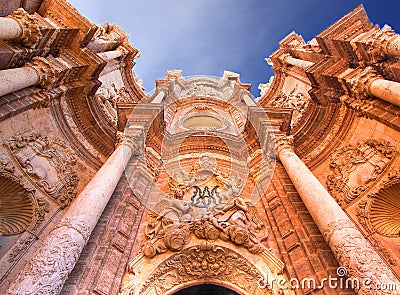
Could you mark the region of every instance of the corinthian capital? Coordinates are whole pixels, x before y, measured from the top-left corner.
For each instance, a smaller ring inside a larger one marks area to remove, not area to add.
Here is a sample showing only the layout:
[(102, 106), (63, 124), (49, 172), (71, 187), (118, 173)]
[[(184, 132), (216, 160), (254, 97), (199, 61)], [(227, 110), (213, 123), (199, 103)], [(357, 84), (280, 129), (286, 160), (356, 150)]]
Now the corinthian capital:
[(377, 30), (366, 43), (371, 46), (369, 52), (373, 58), (379, 60), (387, 56), (400, 56), (400, 35), (396, 34), (390, 26), (386, 25), (380, 30)]
[(126, 128), (124, 132), (118, 131), (116, 134), (116, 142), (115, 146), (117, 147), (120, 145), (125, 145), (132, 149), (132, 155), (137, 156), (141, 155), (144, 151), (144, 130), (142, 126), (131, 126)]
[(369, 66), (364, 69), (354, 77), (349, 80), (349, 83), (351, 87), (352, 93), (355, 94), (356, 98), (362, 99), (366, 99), (371, 93), (370, 87), (373, 81), (377, 80), (378, 79), (385, 79), (377, 73), (376, 70)]
[(21, 29), (21, 33), (19, 37), (20, 41), (24, 46), (34, 48), (38, 43), (41, 37), (41, 33), (39, 25), (36, 19), (22, 8), (19, 8), (10, 15), (6, 17), (11, 18), (17, 22)]
[(292, 135), (277, 135), (275, 138), (276, 142), (275, 143), (276, 152), (279, 157), (280, 152), (287, 149), (293, 151), (293, 143), (294, 139)]
[(49, 61), (42, 57), (35, 57), (28, 63), (24, 66), (28, 66), (33, 68), (37, 73), (39, 77), (40, 83), (39, 81), (39, 86), (43, 88), (48, 89), (52, 87), (55, 81), (56, 77), (56, 73)]

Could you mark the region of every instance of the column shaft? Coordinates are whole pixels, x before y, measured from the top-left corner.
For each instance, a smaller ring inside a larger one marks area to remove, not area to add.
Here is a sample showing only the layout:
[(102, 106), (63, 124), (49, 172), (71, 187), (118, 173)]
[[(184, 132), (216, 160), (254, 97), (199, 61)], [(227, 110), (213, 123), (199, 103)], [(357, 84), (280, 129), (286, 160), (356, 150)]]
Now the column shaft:
[(21, 89), (38, 84), (40, 81), (40, 77), (38, 72), (32, 67), (28, 66), (24, 67), (12, 69), (0, 70), (0, 96), (2, 96)]
[[(335, 255), (340, 265), (346, 268), (348, 276), (358, 281), (359, 287), (357, 291), (361, 294), (369, 294), (371, 288), (377, 288), (383, 283), (396, 283), (399, 289), (400, 283), (395, 277), (390, 269), (341, 208), (318, 180), (285, 141), (293, 139), (289, 138), (277, 140), (277, 153), (280, 160), (297, 190), (300, 196), (319, 229), (323, 234), (326, 241)], [(374, 290), (375, 294), (387, 294), (382, 290)], [(398, 291), (394, 291), (390, 294), (399, 294)]]
[(132, 148), (122, 143), (116, 149), (68, 209), (60, 222), (48, 235), (41, 246), (16, 279), (6, 294), (59, 294), (69, 274), (74, 267), (89, 237), (113, 193), (118, 182), (132, 154)]
[(395, 82), (386, 80), (384, 79), (374, 79), (369, 86), (368, 92), (372, 95), (381, 98), (381, 99), (396, 105), (400, 107), (400, 83)]
[(22, 29), (21, 27), (16, 20), (12, 19), (13, 18), (0, 17), (0, 39), (3, 40), (12, 40), (20, 38), (22, 34)]
[(283, 61), (288, 64), (302, 68), (303, 70), (307, 70), (310, 67), (314, 65), (314, 63), (312, 62), (299, 59), (293, 57), (289, 55), (287, 55), (283, 57)]

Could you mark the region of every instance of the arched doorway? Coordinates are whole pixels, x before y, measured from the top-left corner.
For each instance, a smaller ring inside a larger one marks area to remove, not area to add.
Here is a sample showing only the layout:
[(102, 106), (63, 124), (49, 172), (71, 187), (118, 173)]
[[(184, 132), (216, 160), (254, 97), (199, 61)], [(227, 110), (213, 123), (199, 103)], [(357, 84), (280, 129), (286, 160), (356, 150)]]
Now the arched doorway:
[(197, 285), (182, 289), (174, 293), (173, 295), (240, 295), (234, 291), (224, 287), (218, 285), (210, 284), (199, 284), (201, 285)]

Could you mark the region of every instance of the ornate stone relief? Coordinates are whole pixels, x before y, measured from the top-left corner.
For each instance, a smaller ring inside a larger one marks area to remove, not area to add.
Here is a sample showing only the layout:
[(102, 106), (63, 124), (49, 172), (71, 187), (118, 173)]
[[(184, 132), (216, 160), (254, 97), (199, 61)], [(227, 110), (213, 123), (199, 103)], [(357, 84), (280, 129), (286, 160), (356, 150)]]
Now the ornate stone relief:
[(286, 93), (281, 92), (270, 101), (268, 102), (267, 106), (279, 108), (289, 108), (293, 109), (292, 119), (291, 124), (292, 127), (296, 125), (299, 122), (309, 103), (310, 99), (301, 93), (297, 91), (297, 87), (294, 87), (289, 94), (284, 94)]
[(356, 98), (361, 100), (366, 99), (370, 97), (369, 90), (371, 83), (377, 79), (382, 79), (382, 78), (374, 68), (370, 66), (369, 66), (360, 71), (356, 76), (349, 80), (349, 84), (351, 85), (351, 93), (354, 93)]
[(360, 289), (357, 290), (358, 294), (370, 294), (371, 290), (375, 290), (377, 294), (397, 294), (390, 290), (383, 290), (379, 288), (380, 284), (384, 281), (386, 284), (398, 282), (390, 269), (379, 255), (377, 255), (373, 247), (348, 219), (340, 219), (329, 224), (323, 234), (325, 239), (333, 251), (340, 265), (346, 268), (349, 277), (363, 279), (368, 278), (370, 283), (367, 287), (365, 284), (360, 284)]
[(51, 197), (59, 202), (62, 207), (67, 206), (76, 195), (76, 186), (78, 182), (77, 174), (73, 169), (76, 162), (74, 154), (63, 142), (54, 140), (50, 142), (47, 137), (37, 133), (27, 133), (19, 135), (13, 136), (6, 141), (6, 145), (22, 169), (39, 188)]
[(400, 173), (398, 169), (390, 172), (387, 179), (383, 182), (383, 186), (379, 191), (368, 196), (368, 198), (360, 202), (357, 211), (357, 216), (360, 222), (370, 233), (375, 232), (388, 237), (400, 238), (400, 201), (399, 197), (400, 193)]
[(51, 235), (46, 241), (46, 247), (42, 247), (36, 254), (35, 259), (29, 261), (20, 274), (11, 286), (7, 294), (13, 295), (22, 294), (55, 294), (53, 295), (59, 294), (66, 279), (70, 271), (75, 264), (81, 251), (82, 245), (74, 241), (74, 240), (68, 233), (57, 235)]
[[(258, 282), (263, 278), (261, 273), (245, 259), (233, 251), (227, 248), (208, 244), (199, 245), (186, 249), (162, 262), (141, 286), (137, 294), (164, 294), (172, 290), (177, 287), (204, 281), (211, 282), (229, 283), (237, 287), (245, 294), (272, 294), (272, 290), (259, 288)], [(131, 279), (128, 275), (124, 281), (120, 294), (122, 295), (133, 294)]]
[(40, 29), (40, 27), (37, 21), (33, 16), (29, 14), (22, 8), (19, 8), (10, 15), (6, 17), (11, 18), (18, 22), (19, 25), (22, 30), (22, 32), (20, 37), (20, 41), (24, 46), (32, 48), (36, 47), (42, 35)]
[(342, 205), (349, 203), (370, 187), (392, 161), (396, 153), (396, 150), (388, 141), (371, 139), (364, 141), (360, 141), (356, 146), (350, 145), (337, 149), (331, 157), (330, 169), (334, 172), (327, 177), (327, 186), (329, 191), (339, 204)]
[(22, 176), (17, 174), (14, 165), (9, 161), (3, 158), (0, 158), (0, 194), (1, 198), (0, 203), (0, 235), (14, 235), (22, 233), (27, 229), (33, 231), (39, 226), (44, 219), (49, 205), (43, 198), (35, 196), (35, 190), (29, 187), (29, 184), (25, 182)]
[(186, 80), (180, 79), (176, 81), (181, 90), (179, 98), (182, 99), (193, 97), (205, 97), (214, 99), (227, 100), (233, 93), (233, 85), (230, 80), (224, 79), (218, 80), (213, 78), (205, 77), (194, 77)]
[(25, 65), (33, 68), (38, 73), (40, 82), (39, 85), (42, 88), (47, 89), (51, 89), (53, 86), (56, 80), (56, 66), (52, 65), (50, 61), (45, 58), (41, 57), (34, 57), (31, 61), (25, 64)]
[(393, 47), (393, 42), (399, 35), (395, 33), (395, 31), (389, 26), (385, 24), (381, 30), (376, 30), (374, 34), (366, 41), (369, 46), (370, 44), (369, 53), (372, 58), (374, 62), (380, 61), (390, 55), (390, 48)]
[(211, 241), (219, 239), (232, 242), (236, 245), (246, 247), (250, 253), (259, 253), (266, 249), (260, 242), (267, 238), (267, 232), (264, 225), (261, 223), (255, 208), (251, 206), (240, 197), (235, 197), (229, 204), (224, 205), (217, 191), (217, 186), (210, 191), (207, 186), (202, 192), (200, 188), (196, 187), (190, 203), (184, 202), (180, 200), (164, 200), (162, 205), (165, 209), (158, 214), (152, 214), (153, 221), (149, 223), (146, 229), (146, 236), (148, 240), (143, 246), (142, 250), (145, 256), (150, 258), (159, 253), (163, 253), (168, 250), (175, 251), (181, 251), (189, 241), (192, 234), (199, 239), (205, 239)]
[(112, 87), (100, 86), (94, 96), (101, 110), (112, 125), (116, 126), (117, 122), (117, 103), (123, 102), (124, 103), (133, 103), (138, 102), (130, 96), (125, 87), (117, 88), (114, 83), (110, 85)]
[(107, 118), (112, 124), (112, 125), (116, 126), (117, 121), (116, 100), (116, 96), (113, 96), (110, 92), (110, 91), (107, 87), (101, 86), (97, 91), (95, 95), (95, 99), (96, 99), (103, 112)]
[(143, 127), (139, 126), (132, 126), (128, 128), (126, 128), (124, 132), (117, 131), (116, 136), (116, 140), (115, 145), (116, 147), (123, 144), (124, 145), (128, 146), (132, 151), (132, 155), (136, 156), (141, 155), (144, 151), (144, 134)]

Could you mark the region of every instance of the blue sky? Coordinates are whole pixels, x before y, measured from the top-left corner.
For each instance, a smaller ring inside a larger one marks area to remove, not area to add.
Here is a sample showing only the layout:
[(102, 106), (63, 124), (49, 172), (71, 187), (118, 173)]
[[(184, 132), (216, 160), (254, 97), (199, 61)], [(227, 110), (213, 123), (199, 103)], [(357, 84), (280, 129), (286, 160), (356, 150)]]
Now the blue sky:
[(117, 24), (129, 34), (131, 44), (141, 51), (141, 57), (137, 60), (133, 71), (144, 80), (145, 92), (153, 92), (155, 85), (155, 80), (164, 78), (167, 70), (182, 69), (183, 76), (204, 75), (221, 77), (224, 70), (230, 70), (241, 74), (241, 82), (252, 83), (252, 93), (255, 97), (259, 96), (258, 84), (267, 82), (273, 73), (270, 66), (263, 60), (278, 48), (278, 42), (292, 31), (302, 35), (306, 42), (360, 4), (363, 4), (372, 23), (377, 24), (381, 27), (387, 23), (400, 34), (400, 0), (370, 0), (366, 1), (340, 0), (209, 0), (68, 0), (74, 6), (90, 20), (96, 24), (107, 22)]

